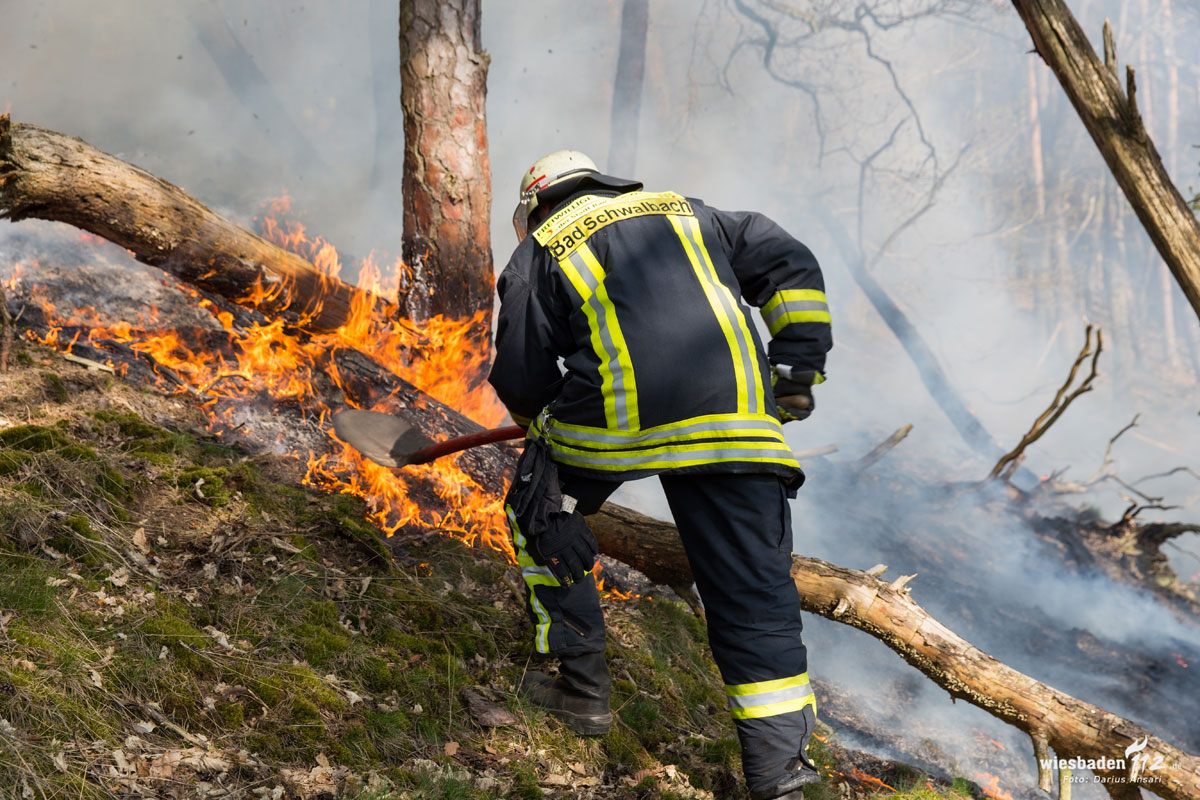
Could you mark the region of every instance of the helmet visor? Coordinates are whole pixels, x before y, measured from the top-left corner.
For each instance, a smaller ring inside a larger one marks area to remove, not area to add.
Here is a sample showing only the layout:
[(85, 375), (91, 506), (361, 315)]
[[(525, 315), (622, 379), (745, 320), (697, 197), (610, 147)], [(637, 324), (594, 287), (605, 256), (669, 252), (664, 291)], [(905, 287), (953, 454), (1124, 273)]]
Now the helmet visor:
[(523, 241), (528, 234), (528, 225), (533, 203), (534, 197), (524, 192), (514, 211), (512, 219), (514, 229), (519, 243)]

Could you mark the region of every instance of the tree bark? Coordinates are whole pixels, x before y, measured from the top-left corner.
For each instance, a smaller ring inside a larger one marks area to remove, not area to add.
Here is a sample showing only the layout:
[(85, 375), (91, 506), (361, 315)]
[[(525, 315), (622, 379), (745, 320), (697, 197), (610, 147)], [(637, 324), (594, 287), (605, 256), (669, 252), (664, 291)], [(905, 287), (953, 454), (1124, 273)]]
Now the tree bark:
[(1134, 70), (1127, 67), (1125, 92), (1117, 81), (1115, 57), (1110, 70), (1101, 62), (1063, 0), (1011, 0), (1030, 33), (1038, 53), (1053, 70), (1131, 205), (1196, 312), (1200, 318), (1200, 223), (1168, 176), (1138, 111)]
[(626, 177), (632, 177), (635, 171), (640, 111), (644, 79), (646, 45), (649, 10), (648, 0), (624, 0), (622, 5), (620, 42), (612, 105), (610, 144), (607, 168), (609, 174)]
[(95, 149), (82, 140), (31, 125), (11, 124), (6, 114), (0, 118), (0, 217), (14, 221), (35, 218), (65, 222), (107, 239), (129, 250), (139, 261), (161, 269), (197, 287), (274, 316), (283, 316), (312, 332), (332, 332), (348, 320), (354, 301), (383, 302), (331, 276), (324, 275), (308, 262), (227, 221), (177, 187), (133, 165)]
[(411, 276), (407, 286), (402, 287), (402, 303), (410, 318), (419, 322), (435, 314), (464, 318), (491, 307), (494, 281), (490, 249), (490, 167), (487, 145), (485, 109), (486, 77), (489, 59), (481, 47), (480, 0), (401, 0), (399, 42), (402, 80), (401, 103), (404, 115), (404, 220), (403, 257)]

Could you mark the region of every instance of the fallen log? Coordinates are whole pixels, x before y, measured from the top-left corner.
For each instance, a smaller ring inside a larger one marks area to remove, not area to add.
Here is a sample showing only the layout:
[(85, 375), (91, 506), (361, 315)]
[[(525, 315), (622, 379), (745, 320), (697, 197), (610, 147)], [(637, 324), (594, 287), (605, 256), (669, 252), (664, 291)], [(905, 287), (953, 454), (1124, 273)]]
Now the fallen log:
[[(865, 572), (839, 567), (819, 559), (795, 555), (791, 572), (805, 610), (870, 633), (957, 699), (963, 699), (1029, 734), (1034, 742), (1043, 738), (1059, 759), (1124, 759), (1124, 768), (1094, 770), (1115, 798), (1132, 783), (1170, 800), (1200, 797), (1200, 759), (1176, 748), (1132, 722), (1059, 691), (1013, 669), (965, 641), (914, 602), (902, 582), (889, 583)], [(688, 574), (684, 550), (672, 525), (607, 505), (590, 522), (602, 550), (649, 574), (678, 582)], [(1124, 755), (1130, 744), (1147, 741), (1136, 761)]]
[(273, 316), (282, 316), (311, 332), (332, 332), (347, 321), (355, 302), (384, 303), (379, 299), (319, 271), (309, 262), (224, 219), (179, 188), (139, 168), (95, 148), (80, 139), (35, 126), (11, 123), (8, 115), (0, 116), (0, 219), (37, 218), (68, 223), (109, 240), (129, 250), (141, 262), (159, 268), (196, 287)]

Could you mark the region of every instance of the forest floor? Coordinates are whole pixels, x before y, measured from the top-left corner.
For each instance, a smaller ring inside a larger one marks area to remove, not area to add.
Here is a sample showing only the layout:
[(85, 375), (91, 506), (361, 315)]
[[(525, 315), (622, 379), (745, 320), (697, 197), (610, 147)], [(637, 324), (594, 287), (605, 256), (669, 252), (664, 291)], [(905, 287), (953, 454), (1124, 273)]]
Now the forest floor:
[[(404, 543), (405, 558), (393, 558), (356, 497), (323, 495), (299, 484), (299, 461), (229, 448), (205, 431), (201, 413), (180, 399), (141, 390), (102, 372), (90, 372), (47, 349), (18, 343), (13, 366), (0, 383), (0, 798), (164, 797), (331, 798), (743, 798), (737, 742), (724, 708), (722, 684), (707, 652), (704, 624), (686, 606), (667, 600), (605, 596), (617, 723), (605, 737), (579, 738), (517, 697), (513, 689), (535, 661), (514, 571), (500, 555), (430, 534)], [(921, 798), (982, 796), (975, 784), (931, 780), (916, 769), (843, 748), (824, 727), (810, 751), (828, 779), (806, 790), (807, 798)]]

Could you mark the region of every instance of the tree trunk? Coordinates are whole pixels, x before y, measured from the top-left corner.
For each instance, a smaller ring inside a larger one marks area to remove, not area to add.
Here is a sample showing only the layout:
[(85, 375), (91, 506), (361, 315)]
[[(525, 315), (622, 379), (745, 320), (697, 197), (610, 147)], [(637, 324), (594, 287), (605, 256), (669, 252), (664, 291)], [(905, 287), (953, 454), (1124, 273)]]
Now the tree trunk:
[(332, 332), (347, 321), (354, 301), (383, 302), (333, 277), (322, 274), (308, 262), (223, 219), (177, 187), (137, 167), (93, 148), (82, 140), (30, 125), (11, 125), (7, 115), (0, 116), (0, 217), (16, 221), (30, 217), (65, 222), (107, 239), (129, 250), (139, 261), (161, 269), (197, 287), (274, 316), (283, 316), (312, 332)]
[(609, 174), (631, 178), (635, 173), (640, 110), (644, 79), (646, 43), (649, 11), (649, 0), (624, 0), (622, 7), (620, 41), (613, 97), (610, 142), (607, 170)]
[(1200, 223), (1171, 181), (1138, 112), (1133, 68), (1127, 68), (1126, 93), (1117, 82), (1115, 57), (1108, 68), (1102, 64), (1063, 0), (1013, 0), (1039, 53), (1055, 73), (1137, 215), (1188, 298), (1196, 314), (1200, 318)]
[(399, 42), (402, 80), (401, 103), (404, 115), (404, 218), (403, 259), (410, 272), (409, 285), (402, 287), (402, 304), (411, 319), (420, 321), (439, 314), (462, 319), (491, 308), (494, 281), (490, 248), (490, 166), (487, 147), (485, 105), (488, 56), (481, 50), (480, 0), (401, 0)]

